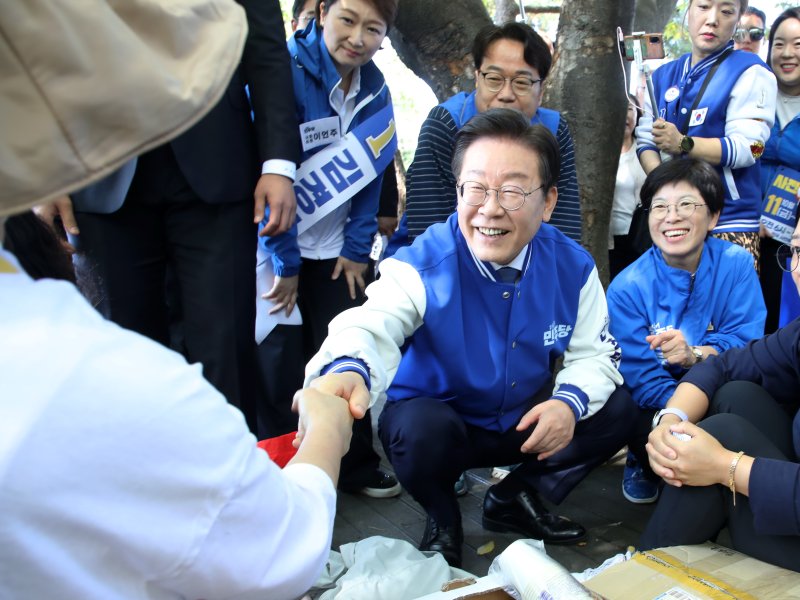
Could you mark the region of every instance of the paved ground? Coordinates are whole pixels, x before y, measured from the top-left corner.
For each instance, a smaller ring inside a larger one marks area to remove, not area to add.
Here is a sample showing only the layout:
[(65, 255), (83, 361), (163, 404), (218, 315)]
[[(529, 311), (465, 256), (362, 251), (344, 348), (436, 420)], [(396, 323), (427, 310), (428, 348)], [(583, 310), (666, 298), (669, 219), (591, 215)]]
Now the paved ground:
[[(587, 528), (588, 534), (586, 541), (574, 546), (547, 546), (547, 552), (571, 572), (576, 572), (599, 565), (607, 558), (636, 543), (655, 505), (635, 505), (625, 500), (620, 491), (624, 453), (597, 469), (572, 492), (562, 505), (550, 508), (580, 523)], [(332, 547), (337, 550), (340, 545), (376, 535), (404, 539), (416, 545), (423, 534), (425, 519), (421, 507), (404, 491), (399, 497), (388, 499), (374, 499), (358, 495), (340, 493)], [(479, 576), (485, 575), (494, 557), (520, 536), (486, 531), (481, 526), (482, 501), (487, 486), (493, 483), (489, 469), (477, 469), (469, 472), (470, 493), (460, 499), (465, 535), (463, 554), (463, 568)], [(495, 549), (486, 555), (478, 555), (477, 549), (491, 541)]]

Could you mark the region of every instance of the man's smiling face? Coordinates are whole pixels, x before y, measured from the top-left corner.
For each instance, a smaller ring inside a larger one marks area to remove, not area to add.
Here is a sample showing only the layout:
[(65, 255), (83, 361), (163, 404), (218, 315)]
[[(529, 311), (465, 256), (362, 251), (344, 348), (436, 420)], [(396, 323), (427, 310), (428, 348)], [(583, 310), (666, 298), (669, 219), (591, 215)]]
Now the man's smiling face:
[(483, 206), (467, 205), (460, 196), (457, 208), (459, 227), (473, 253), (481, 260), (505, 265), (510, 263), (538, 232), (542, 221), (548, 221), (557, 202), (557, 191), (554, 186), (548, 190), (538, 189), (542, 184), (539, 172), (540, 161), (536, 152), (519, 143), (503, 138), (486, 137), (475, 141), (465, 151), (458, 179), (459, 184), (468, 181), (479, 183), (486, 188), (498, 189), (504, 186), (515, 186), (527, 192), (534, 191), (517, 210), (509, 211), (500, 206), (495, 192), (490, 191)]

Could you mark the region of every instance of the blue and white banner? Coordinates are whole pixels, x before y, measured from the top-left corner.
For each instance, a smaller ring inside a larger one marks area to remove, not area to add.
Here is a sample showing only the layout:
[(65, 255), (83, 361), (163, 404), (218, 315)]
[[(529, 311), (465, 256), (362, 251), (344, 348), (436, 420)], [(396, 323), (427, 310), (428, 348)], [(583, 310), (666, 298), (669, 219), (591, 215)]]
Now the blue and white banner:
[(294, 187), (297, 200), (297, 231), (299, 235), (326, 216), (366, 186), (385, 170), (394, 156), (397, 146), (396, 130), (392, 107), (390, 104), (356, 127), (342, 138), (304, 161), (297, 171)]
[(785, 244), (789, 244), (797, 222), (798, 194), (800, 187), (800, 172), (781, 165), (773, 179), (769, 184), (762, 208), (761, 223), (770, 233), (773, 238)]

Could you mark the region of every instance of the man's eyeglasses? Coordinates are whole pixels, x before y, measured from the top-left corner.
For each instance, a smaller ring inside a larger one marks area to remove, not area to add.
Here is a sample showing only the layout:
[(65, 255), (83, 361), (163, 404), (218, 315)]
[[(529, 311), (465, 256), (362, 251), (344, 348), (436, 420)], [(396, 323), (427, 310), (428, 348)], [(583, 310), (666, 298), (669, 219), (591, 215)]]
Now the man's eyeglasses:
[(521, 187), (511, 185), (502, 187), (498, 189), (488, 188), (479, 182), (467, 181), (460, 184), (457, 188), (463, 202), (468, 205), (473, 206), (483, 206), (487, 200), (490, 192), (495, 192), (495, 196), (499, 205), (507, 211), (515, 211), (522, 207), (527, 197), (543, 187), (542, 185), (526, 193)]
[(529, 77), (520, 75), (512, 78), (507, 78), (495, 72), (479, 72), (487, 89), (492, 92), (499, 92), (504, 86), (506, 81), (510, 81), (512, 90), (516, 95), (523, 96), (531, 93), (534, 86), (542, 81), (542, 79), (533, 79)]
[(741, 28), (737, 28), (734, 33), (733, 36), (734, 41), (741, 43), (745, 41), (748, 35), (751, 41), (759, 41), (763, 39), (766, 31), (762, 28), (753, 28), (747, 29)]
[(787, 272), (791, 272), (795, 270), (800, 262), (800, 246), (792, 246), (783, 244), (778, 249), (776, 253), (776, 258), (779, 265), (782, 270)]
[(666, 217), (670, 207), (675, 208), (676, 214), (679, 218), (688, 218), (694, 213), (697, 207), (706, 206), (706, 204), (696, 203), (688, 200), (684, 200), (674, 204), (668, 204), (664, 202), (655, 202), (650, 205), (648, 211), (655, 219), (662, 219)]

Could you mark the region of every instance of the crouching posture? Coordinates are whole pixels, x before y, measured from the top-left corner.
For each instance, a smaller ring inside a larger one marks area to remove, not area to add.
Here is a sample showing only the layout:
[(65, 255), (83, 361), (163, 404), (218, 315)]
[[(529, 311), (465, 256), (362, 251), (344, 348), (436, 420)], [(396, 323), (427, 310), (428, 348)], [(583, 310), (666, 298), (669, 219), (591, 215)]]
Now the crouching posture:
[[(510, 109), (492, 109), (474, 117), (457, 135), (453, 161), (458, 197), (457, 211), (444, 223), (433, 225), (409, 246), (381, 264), (381, 277), (367, 289), (368, 301), (331, 321), (328, 338), (306, 368), (307, 384), (349, 399), (355, 416), (360, 416), (368, 394), (372, 403), (385, 393), (388, 399), (379, 420), (379, 437), (402, 485), (426, 511), (428, 520), (420, 549), (440, 551), (452, 565), (460, 564), (463, 535), (454, 484), (464, 469), (502, 464), (519, 464), (504, 480), (486, 491), (482, 524), (489, 530), (514, 532), (551, 543), (570, 543), (582, 539), (586, 532), (579, 524), (547, 512), (540, 497), (559, 504), (586, 475), (624, 445), (635, 414), (630, 396), (620, 387), (618, 344), (609, 333), (606, 301), (593, 260), (585, 250), (547, 223), (558, 198), (559, 149), (553, 134)], [(555, 365), (562, 359), (563, 366), (553, 378)]]

